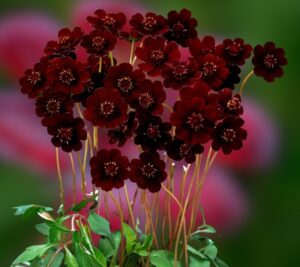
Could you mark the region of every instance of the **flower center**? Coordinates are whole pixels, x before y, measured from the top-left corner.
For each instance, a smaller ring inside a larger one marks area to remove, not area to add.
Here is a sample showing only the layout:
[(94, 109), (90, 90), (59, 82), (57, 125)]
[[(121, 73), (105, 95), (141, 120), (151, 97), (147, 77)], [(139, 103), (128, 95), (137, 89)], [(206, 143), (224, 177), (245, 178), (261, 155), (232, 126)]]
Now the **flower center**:
[(144, 28), (145, 29), (149, 31), (151, 31), (154, 27), (155, 25), (156, 27), (157, 22), (155, 18), (151, 16), (148, 16), (144, 18), (142, 22), (142, 24)]
[(100, 104), (100, 115), (105, 116), (103, 117), (108, 117), (112, 115), (113, 114), (115, 110), (115, 106), (112, 102), (108, 101), (105, 101)]
[(145, 93), (140, 94), (139, 99), (139, 105), (144, 109), (148, 109), (154, 102), (154, 100), (152, 96), (147, 92)]
[(117, 82), (117, 86), (122, 92), (126, 93), (133, 89), (133, 83), (131, 78), (127, 76), (125, 76), (123, 77), (118, 79)]
[(179, 153), (181, 157), (184, 157), (188, 155), (189, 153), (190, 155), (191, 150), (191, 146), (187, 144), (182, 144), (179, 149)]
[(62, 70), (59, 74), (59, 80), (63, 83), (69, 86), (72, 85), (70, 84), (76, 80), (73, 73), (71, 69), (66, 69)]
[(97, 49), (101, 49), (103, 48), (105, 43), (105, 39), (104, 38), (100, 36), (97, 36), (93, 38), (92, 41), (92, 46)]
[(116, 22), (116, 21), (113, 17), (109, 16), (105, 16), (102, 20), (103, 24), (103, 27), (107, 30), (111, 30), (114, 26)]
[(204, 127), (203, 122), (204, 122), (204, 118), (203, 118), (202, 114), (193, 112), (187, 119), (187, 123), (190, 128), (196, 131), (197, 131)]
[(164, 59), (164, 55), (162, 51), (160, 50), (153, 50), (151, 53), (150, 57), (154, 62), (159, 63)]
[(217, 65), (212, 62), (206, 62), (203, 64), (203, 68), (202, 68), (204, 76), (209, 77), (213, 75), (217, 70)]
[(187, 66), (183, 65), (179, 65), (173, 68), (173, 77), (178, 81), (184, 80), (187, 76), (188, 74), (188, 70)]
[(150, 124), (147, 130), (147, 136), (151, 138), (151, 139), (155, 139), (160, 137), (160, 131), (158, 126), (156, 125), (154, 125)]
[(149, 163), (145, 164), (141, 167), (141, 169), (142, 175), (148, 178), (154, 178), (157, 171), (158, 171), (154, 166), (153, 164)]
[(62, 127), (58, 129), (57, 137), (59, 138), (62, 143), (64, 143), (68, 144), (72, 139), (72, 134), (73, 136), (72, 132), (73, 132), (72, 128), (68, 127)]
[(106, 174), (106, 175), (113, 176), (117, 175), (119, 167), (118, 167), (116, 162), (114, 161), (110, 161), (112, 162), (105, 162), (104, 165), (104, 170)]
[(27, 79), (32, 85), (36, 85), (37, 83), (41, 81), (41, 73), (37, 71), (33, 71), (28, 75)]
[(70, 36), (64, 35), (62, 37), (61, 35), (58, 39), (58, 43), (61, 44), (65, 44), (70, 40)]
[(45, 107), (48, 113), (51, 114), (55, 114), (59, 113), (60, 109), (61, 103), (55, 99), (52, 99), (48, 100)]
[(225, 129), (224, 128), (222, 135), (221, 133), (221, 138), (227, 143), (232, 143), (236, 137), (236, 133), (233, 129), (229, 128)]
[(240, 104), (240, 100), (238, 98), (234, 97), (232, 99), (227, 102), (227, 107), (230, 111), (234, 111), (238, 110), (241, 106)]
[(275, 67), (276, 66), (278, 62), (276, 57), (272, 54), (267, 54), (264, 59), (264, 64), (267, 68), (271, 69)]
[(233, 57), (237, 56), (241, 53), (242, 49), (241, 44), (234, 42), (232, 43), (225, 48), (225, 49), (229, 55), (233, 56)]
[(178, 21), (170, 30), (171, 33), (174, 38), (178, 39), (184, 36), (187, 31), (187, 30), (183, 24), (179, 21)]

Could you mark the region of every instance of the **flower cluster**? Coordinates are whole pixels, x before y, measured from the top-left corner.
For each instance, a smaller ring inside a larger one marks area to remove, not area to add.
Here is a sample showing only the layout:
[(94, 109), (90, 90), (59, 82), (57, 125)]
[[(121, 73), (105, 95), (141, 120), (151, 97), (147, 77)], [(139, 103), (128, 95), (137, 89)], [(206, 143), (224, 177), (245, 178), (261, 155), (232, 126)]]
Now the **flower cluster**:
[[(203, 153), (205, 145), (216, 151), (222, 150), (225, 155), (241, 148), (248, 134), (243, 127), (243, 110), (241, 94), (232, 92), (240, 81), (241, 66), (253, 55), (254, 73), (269, 82), (283, 75), (282, 66), (287, 64), (283, 48), (276, 48), (275, 43), (269, 42), (263, 46), (258, 45), (254, 49), (241, 38), (227, 39), (218, 44), (213, 36), (199, 36), (196, 29), (198, 22), (187, 9), (169, 12), (167, 17), (149, 12), (144, 15), (137, 13), (129, 19), (130, 29), (125, 33), (126, 16), (122, 13), (109, 13), (100, 9), (86, 19), (93, 29), (85, 34), (78, 26), (73, 29), (65, 28), (59, 31), (57, 40), (48, 41), (44, 51), (46, 55), (20, 78), (21, 91), (30, 98), (35, 99), (37, 115), (42, 118), (42, 124), (52, 137), (52, 143), (66, 152), (79, 151), (82, 147), (82, 142), (92, 142), (90, 130), (94, 126), (94, 144), (90, 147), (97, 147), (99, 130), (103, 131), (111, 145), (116, 144), (120, 147), (131, 140), (140, 148), (139, 158), (130, 160), (116, 148), (91, 151), (94, 155), (90, 160), (92, 183), (106, 191), (122, 187), (128, 178), (140, 188), (155, 192), (159, 191), (167, 177), (166, 164), (162, 157), (163, 152), (172, 160), (177, 161), (183, 160), (190, 164), (196, 160), (196, 156)], [(119, 63), (113, 54), (119, 40), (126, 40), (132, 44), (128, 63)], [(170, 91), (178, 93), (177, 100), (171, 108), (167, 103)], [(86, 55), (84, 62), (78, 60), (78, 47), (85, 49)], [(161, 115), (169, 112), (169, 120), (163, 120)], [(180, 54), (188, 52), (188, 57)]]

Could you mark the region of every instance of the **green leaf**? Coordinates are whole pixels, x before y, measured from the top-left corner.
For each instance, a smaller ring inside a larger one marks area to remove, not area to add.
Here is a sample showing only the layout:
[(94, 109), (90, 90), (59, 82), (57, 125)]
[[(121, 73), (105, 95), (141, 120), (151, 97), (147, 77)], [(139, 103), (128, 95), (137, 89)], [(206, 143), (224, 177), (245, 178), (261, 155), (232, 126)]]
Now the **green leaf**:
[(153, 242), (153, 238), (152, 235), (146, 235), (145, 240), (141, 247), (140, 246), (140, 250), (146, 250), (151, 247)]
[(45, 223), (39, 223), (41, 224), (36, 224), (35, 226), (36, 230), (42, 234), (47, 236), (49, 235), (49, 231), (50, 227)]
[(67, 247), (66, 245), (65, 247), (66, 255), (64, 263), (68, 266), (66, 267), (78, 267), (78, 265), (77, 261), (75, 257), (70, 251)]
[(34, 259), (37, 257), (41, 257), (51, 248), (57, 246), (57, 244), (44, 244), (42, 245), (36, 245), (28, 247), (27, 247), (25, 251), (17, 257), (13, 263), (13, 265), (19, 264), (22, 263), (33, 260)]
[(112, 238), (114, 242), (115, 252), (116, 254), (118, 250), (121, 242), (121, 232), (119, 231), (115, 231), (117, 232), (112, 233)]
[(215, 245), (211, 244), (207, 246), (204, 249), (203, 253), (212, 260), (214, 260), (216, 258), (218, 251), (217, 247)]
[(91, 255), (86, 253), (86, 248), (79, 244), (76, 244), (74, 245), (75, 249), (75, 256), (79, 266), (82, 267), (92, 267), (99, 266), (99, 264)]
[(138, 256), (139, 255), (143, 257), (146, 257), (150, 255), (150, 253), (149, 252), (145, 250), (142, 250), (138, 252)]
[(218, 258), (215, 258), (214, 263), (215, 266), (218, 267), (229, 267), (225, 262)]
[(187, 266), (192, 267), (210, 267), (210, 262), (206, 260), (197, 258), (198, 257), (189, 256), (189, 265)]
[[(64, 252), (60, 252), (54, 256), (55, 250), (51, 250), (53, 251), (48, 252), (46, 258), (42, 260), (42, 264), (41, 265), (37, 265), (37, 267), (60, 267), (62, 263), (65, 256)], [(49, 266), (50, 261), (52, 261), (50, 265)], [(56, 256), (55, 257), (55, 258), (52, 257)]]
[(81, 222), (79, 223), (80, 227), (80, 232), (82, 237), (82, 241), (84, 245), (88, 246), (89, 249), (92, 254), (93, 252), (93, 246), (91, 241), (90, 232), (89, 234), (87, 226), (84, 226)]
[(79, 212), (86, 207), (89, 203), (94, 202), (97, 196), (96, 194), (94, 197), (85, 199), (80, 202), (77, 204), (73, 206), (68, 210), (70, 211)]
[(122, 227), (124, 232), (124, 234), (126, 241), (126, 249), (127, 253), (130, 253), (133, 249), (137, 242), (137, 236), (134, 230), (128, 224), (124, 223), (122, 223)]
[(101, 266), (105, 267), (107, 266), (106, 262), (106, 258), (104, 256), (101, 251), (94, 247), (93, 249), (94, 251), (94, 256), (96, 260), (100, 265)]
[(29, 204), (31, 205), (26, 205), (14, 207), (15, 211), (14, 215), (18, 216), (22, 216), (21, 215), (25, 218), (27, 218), (31, 217), (35, 215), (39, 212), (49, 212), (54, 210), (50, 207), (43, 206), (34, 204)]
[(49, 228), (48, 242), (51, 243), (57, 243), (61, 238), (61, 231), (58, 230), (56, 226), (52, 225)]
[(100, 239), (99, 244), (99, 249), (105, 257), (107, 259), (114, 255), (115, 251), (115, 246), (111, 240), (107, 238), (104, 237)]
[(174, 265), (174, 254), (171, 252), (163, 250), (160, 250), (156, 251), (152, 251), (150, 254), (150, 263), (157, 267), (173, 267)]
[(191, 246), (189, 245), (187, 245), (187, 250), (191, 253), (197, 256), (198, 256), (203, 259), (206, 259), (206, 256), (202, 253)]
[(66, 233), (72, 232), (71, 230), (67, 228), (60, 222), (56, 220), (57, 221), (50, 221), (46, 223), (51, 227), (55, 228), (60, 231), (63, 232), (68, 232)]
[(216, 229), (213, 227), (209, 225), (203, 224), (205, 225), (203, 225), (199, 227), (198, 226), (198, 231), (201, 233), (211, 234), (215, 234), (216, 233)]
[(95, 233), (99, 235), (107, 237), (111, 235), (110, 227), (109, 223), (106, 219), (101, 216), (100, 216), (94, 212), (91, 212), (88, 218), (88, 221), (90, 225), (91, 230)]

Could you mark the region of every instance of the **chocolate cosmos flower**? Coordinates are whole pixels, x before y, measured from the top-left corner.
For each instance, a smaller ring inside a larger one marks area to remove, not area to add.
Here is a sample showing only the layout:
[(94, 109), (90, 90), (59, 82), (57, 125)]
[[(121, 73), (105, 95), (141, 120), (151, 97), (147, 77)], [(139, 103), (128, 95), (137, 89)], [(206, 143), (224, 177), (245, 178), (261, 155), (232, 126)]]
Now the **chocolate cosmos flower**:
[(224, 89), (218, 92), (217, 101), (221, 108), (224, 116), (233, 115), (233, 116), (237, 116), (243, 114), (243, 108), (241, 104), (241, 98), (239, 94), (232, 95), (232, 90), (227, 88), (224, 88)]
[(105, 191), (110, 191), (114, 188), (118, 189), (124, 186), (124, 182), (128, 177), (128, 170), (129, 162), (127, 156), (122, 156), (119, 150), (115, 149), (108, 150), (104, 149), (98, 151), (97, 155), (91, 158), (90, 163), (91, 170), (92, 182), (95, 186), (100, 188)]

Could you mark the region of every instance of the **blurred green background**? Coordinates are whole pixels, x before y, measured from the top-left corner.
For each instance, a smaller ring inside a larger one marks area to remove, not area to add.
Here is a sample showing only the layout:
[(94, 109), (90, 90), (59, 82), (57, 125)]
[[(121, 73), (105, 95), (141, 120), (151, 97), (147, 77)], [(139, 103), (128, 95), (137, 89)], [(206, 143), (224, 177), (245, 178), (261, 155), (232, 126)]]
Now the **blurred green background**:
[[(262, 79), (255, 78), (251, 80), (246, 89), (246, 93), (256, 98), (258, 102), (263, 103), (279, 125), (281, 133), (281, 143), (280, 158), (276, 165), (267, 170), (253, 173), (238, 173), (245, 188), (253, 203), (251, 212), (246, 224), (235, 233), (227, 236), (220, 235), (217, 241), (220, 248), (220, 256), (232, 267), (264, 267), (293, 267), (300, 266), (300, 233), (299, 229), (300, 221), (300, 181), (299, 162), (300, 158), (299, 125), (299, 107), (300, 91), (297, 83), (299, 79), (300, 39), (299, 31), (300, 19), (300, 1), (296, 0), (254, 0), (250, 1), (224, 0), (153, 1), (148, 0), (139, 2), (164, 15), (171, 9), (189, 8), (199, 21), (198, 33), (202, 34), (212, 34), (222, 37), (241, 37), (251, 44), (263, 43), (272, 39), (278, 46), (285, 48), (289, 62), (285, 70), (285, 76), (272, 84), (265, 83)], [(57, 197), (55, 179), (44, 179), (38, 174), (0, 159), (0, 186), (1, 190), (0, 199), (1, 216), (0, 225), (0, 267), (8, 266), (14, 257), (27, 245), (37, 238), (33, 227), (34, 221), (23, 221), (19, 218), (14, 218), (12, 207), (22, 204), (33, 203), (39, 203), (53, 206)], [(58, 20), (63, 24), (68, 22), (69, 14), (69, 9), (73, 2), (69, 0), (10, 0), (0, 1), (0, 17), (18, 9), (43, 10)], [(7, 85), (11, 83), (2, 70), (1, 77), (1, 85)]]

